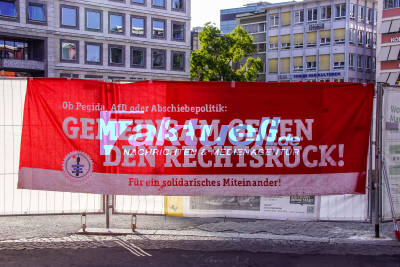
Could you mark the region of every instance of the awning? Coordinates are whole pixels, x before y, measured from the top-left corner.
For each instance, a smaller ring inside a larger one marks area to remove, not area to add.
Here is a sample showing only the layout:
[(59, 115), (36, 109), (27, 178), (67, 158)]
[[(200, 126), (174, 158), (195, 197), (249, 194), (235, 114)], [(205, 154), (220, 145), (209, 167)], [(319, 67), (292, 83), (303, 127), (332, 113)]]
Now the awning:
[(382, 74), (378, 75), (377, 80), (377, 82), (382, 83), (387, 83), (387, 81), (389, 77), (390, 73), (380, 73)]
[(391, 47), (389, 55), (388, 60), (398, 60), (399, 56), (400, 46), (391, 46)]
[(384, 34), (389, 32), (390, 27), (391, 23), (390, 19), (389, 21), (383, 21), (381, 25), (380, 32), (380, 33)]
[(394, 32), (399, 32), (400, 26), (400, 20), (393, 20), (391, 24), (389, 32), (391, 33)]
[(378, 56), (378, 61), (387, 61), (390, 49), (390, 46), (382, 46), (379, 51)]
[(390, 73), (387, 83), (390, 85), (395, 85), (397, 80), (398, 80), (399, 74), (399, 72), (393, 73), (394, 72)]

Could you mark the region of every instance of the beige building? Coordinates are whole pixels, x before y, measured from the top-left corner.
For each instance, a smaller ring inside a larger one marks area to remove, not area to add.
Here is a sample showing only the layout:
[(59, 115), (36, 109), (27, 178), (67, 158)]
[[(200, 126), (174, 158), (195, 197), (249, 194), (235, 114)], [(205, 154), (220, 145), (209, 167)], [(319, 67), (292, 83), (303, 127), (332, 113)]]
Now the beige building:
[(263, 81), (328, 81), (351, 82), (375, 82), (376, 12), (376, 2), (372, 0), (303, 0), (305, 1), (278, 3), (263, 7), (264, 12), (259, 11), (238, 15), (237, 20), (248, 32), (253, 35), (257, 50), (256, 56), (264, 60), (264, 69), (259, 78)]
[(185, 80), (189, 79), (190, 55), (191, 46), (190, 39), (190, 0), (65, 0), (54, 0), (50, 1), (38, 0), (0, 0), (0, 48), (1, 68), (3, 75), (29, 76), (68, 77), (100, 79), (154, 79)]

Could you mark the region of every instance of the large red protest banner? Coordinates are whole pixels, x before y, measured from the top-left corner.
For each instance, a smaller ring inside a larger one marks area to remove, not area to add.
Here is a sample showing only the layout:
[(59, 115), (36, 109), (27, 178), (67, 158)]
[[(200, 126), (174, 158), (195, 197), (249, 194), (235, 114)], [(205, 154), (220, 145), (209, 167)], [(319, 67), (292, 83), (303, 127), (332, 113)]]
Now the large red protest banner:
[(108, 194), (154, 195), (233, 195), (237, 196), (304, 195), (321, 195), (355, 193), (365, 193), (368, 145), (373, 97), (373, 85), (342, 83), (240, 83), (218, 82), (143, 82), (128, 84), (118, 84), (95, 81), (50, 79), (32, 79), (28, 83), (24, 112), (18, 188)]

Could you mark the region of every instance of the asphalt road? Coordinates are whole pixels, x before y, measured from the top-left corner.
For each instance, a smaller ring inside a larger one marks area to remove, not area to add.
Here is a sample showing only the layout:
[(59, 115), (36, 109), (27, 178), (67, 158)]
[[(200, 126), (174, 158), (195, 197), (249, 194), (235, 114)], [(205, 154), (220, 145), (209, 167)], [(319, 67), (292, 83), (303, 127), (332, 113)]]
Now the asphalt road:
[(116, 248), (74, 249), (40, 249), (16, 251), (17, 250), (6, 250), (0, 252), (0, 266), (113, 266), (223, 266), (283, 266), (287, 267), (292, 266), (323, 267), (336, 266), (358, 266), (367, 267), (400, 266), (400, 256), (371, 256), (349, 255), (309, 255), (266, 253), (255, 253), (235, 251), (215, 252), (190, 251), (180, 250), (148, 250), (144, 252), (152, 256), (138, 256), (122, 247), (115, 247)]

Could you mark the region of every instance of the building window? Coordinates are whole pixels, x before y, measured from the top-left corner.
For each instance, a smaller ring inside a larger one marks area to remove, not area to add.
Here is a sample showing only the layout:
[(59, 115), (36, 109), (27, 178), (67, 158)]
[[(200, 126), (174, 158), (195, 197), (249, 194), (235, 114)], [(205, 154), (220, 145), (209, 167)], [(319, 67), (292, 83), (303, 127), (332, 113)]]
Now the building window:
[(26, 60), (33, 59), (31, 55), (29, 55), (29, 51), (31, 50), (27, 42), (21, 41), (16, 41), (8, 39), (9, 40), (0, 39), (0, 58), (3, 59), (11, 59)]
[(329, 45), (331, 41), (330, 37), (321, 37), (320, 41), (320, 45)]
[(356, 9), (356, 4), (352, 4), (351, 2), (350, 6), (350, 10), (349, 15), (351, 19), (355, 19)]
[(112, 66), (123, 66), (124, 64), (124, 46), (116, 45), (109, 45), (109, 65)]
[(172, 21), (172, 40), (184, 41), (185, 39), (185, 23), (181, 22)]
[(399, 0), (385, 0), (384, 3), (384, 7), (385, 9), (390, 8), (395, 8), (400, 7), (400, 3)]
[(371, 56), (367, 56), (366, 63), (366, 69), (369, 70), (371, 69), (372, 61), (372, 57)]
[(152, 68), (155, 69), (165, 69), (166, 67), (166, 50), (154, 49), (152, 49)]
[(257, 47), (256, 51), (259, 52), (263, 53), (266, 52), (266, 44), (264, 43), (260, 43), (256, 45)]
[(133, 4), (137, 4), (144, 5), (145, 4), (145, 0), (131, 0), (132, 5)]
[(61, 5), (61, 27), (70, 28), (74, 28), (78, 29), (79, 27), (79, 19), (78, 21), (79, 13), (79, 7)]
[(366, 22), (367, 24), (371, 24), (373, 22), (373, 18), (372, 16), (373, 12), (372, 8), (367, 7), (366, 11), (367, 10)]
[(65, 62), (78, 63), (79, 59), (79, 53), (78, 55), (79, 49), (79, 41), (61, 40), (60, 42), (60, 48), (61, 52), (60, 61)]
[(345, 63), (346, 62), (334, 62), (334, 69), (344, 69)]
[(270, 47), (269, 45), (270, 50), (277, 50), (278, 48), (278, 43), (270, 43)]
[(355, 64), (355, 61), (354, 54), (350, 53), (349, 56), (349, 66), (350, 68), (354, 68), (355, 66), (354, 62)]
[(102, 80), (103, 78), (103, 76), (99, 75), (95, 75), (87, 74), (89, 75), (85, 75), (84, 78), (87, 79), (98, 80)]
[(145, 17), (131, 16), (131, 35), (141, 37), (145, 37), (146, 33), (146, 19)]
[(355, 44), (357, 41), (357, 30), (355, 29), (350, 29), (349, 32), (349, 40), (350, 44)]
[(339, 4), (337, 5), (336, 6), (336, 13), (335, 17), (338, 19), (343, 18), (345, 18), (346, 14), (346, 4)]
[(307, 63), (307, 70), (316, 70), (316, 61), (310, 61), (308, 62)]
[(331, 18), (331, 6), (323, 6), (325, 7), (321, 7), (321, 19), (323, 20), (327, 20)]
[(79, 74), (64, 73), (60, 73), (60, 78), (79, 78)]
[(145, 68), (146, 66), (146, 48), (138, 47), (131, 47), (131, 67), (134, 68)]
[(316, 8), (311, 8), (313, 9), (308, 9), (308, 21), (310, 22), (317, 21), (318, 17), (318, 9)]
[(123, 34), (124, 32), (124, 26), (125, 16), (124, 14), (116, 13), (111, 13), (110, 11), (109, 16), (109, 33), (119, 34)]
[(363, 46), (364, 42), (364, 36), (363, 31), (359, 30), (358, 33), (358, 44), (359, 46)]
[(0, 16), (6, 17), (9, 18), (17, 18), (18, 14), (17, 12), (18, 8), (17, 1), (1, 0), (0, 3)]
[(185, 69), (185, 52), (171, 51), (171, 69), (175, 71), (184, 71)]
[(36, 2), (29, 2), (27, 6), (27, 21), (33, 23), (41, 23), (41, 24), (46, 22), (46, 5), (42, 3)]
[(365, 15), (365, 8), (363, 6), (359, 5), (358, 8), (358, 20), (360, 21), (364, 21)]
[(172, 9), (174, 10), (183, 11), (185, 10), (184, 1), (185, 0), (172, 0)]
[(299, 10), (295, 11), (295, 24), (303, 23), (304, 21), (304, 10)]
[(161, 8), (165, 8), (165, 0), (152, 0), (152, 6), (154, 7)]
[(277, 14), (272, 14), (274, 15), (270, 15), (270, 27), (277, 27), (279, 24), (279, 15)]
[(91, 64), (102, 65), (102, 44), (94, 43), (86, 43), (85, 46), (85, 63), (87, 64)]
[(98, 10), (87, 9), (85, 10), (86, 18), (86, 30), (93, 31), (102, 31), (102, 11)]
[(164, 39), (165, 37), (166, 22), (165, 20), (157, 19), (153, 19), (152, 22), (152, 38), (157, 38)]
[(363, 61), (364, 57), (362, 55), (358, 55), (358, 67), (359, 69), (363, 69), (363, 64), (364, 66), (363, 62), (364, 63)]

